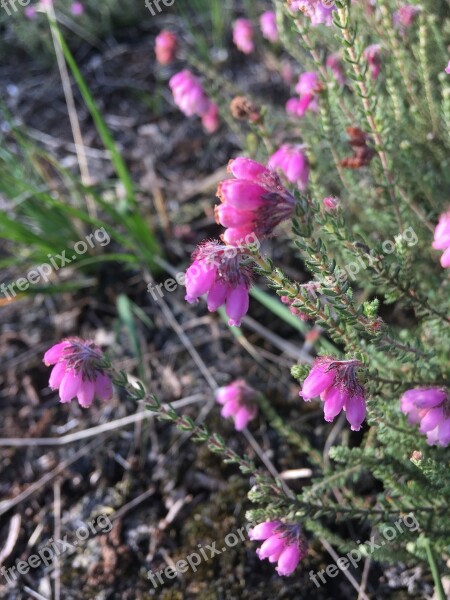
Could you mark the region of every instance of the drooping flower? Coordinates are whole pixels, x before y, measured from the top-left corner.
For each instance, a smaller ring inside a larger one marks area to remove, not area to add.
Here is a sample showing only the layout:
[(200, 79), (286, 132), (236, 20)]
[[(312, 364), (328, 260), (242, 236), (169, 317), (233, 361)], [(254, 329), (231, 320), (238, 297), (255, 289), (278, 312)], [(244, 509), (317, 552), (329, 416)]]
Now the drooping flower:
[(371, 71), (371, 76), (373, 80), (376, 80), (381, 70), (381, 48), (380, 44), (372, 44), (365, 49), (363, 53), (364, 58), (367, 60)]
[(109, 400), (112, 396), (113, 390), (110, 377), (101, 366), (103, 355), (101, 350), (94, 342), (76, 337), (70, 337), (53, 346), (45, 353), (43, 361), (47, 366), (54, 365), (50, 376), (49, 385), (52, 390), (59, 389), (60, 401), (65, 404), (76, 397), (83, 408), (89, 408), (95, 396), (103, 400)]
[(436, 227), (434, 234), (434, 240), (432, 244), (432, 247), (437, 250), (444, 250), (443, 254), (440, 261), (443, 268), (450, 268), (450, 209), (447, 212), (442, 214)]
[(253, 27), (252, 23), (248, 19), (240, 18), (235, 21), (233, 25), (233, 41), (237, 48), (242, 52), (246, 54), (250, 54), (254, 51), (253, 34)]
[(184, 70), (171, 77), (169, 81), (169, 85), (172, 91), (175, 103), (185, 115), (189, 117), (194, 115), (203, 116), (210, 108), (210, 101), (207, 97), (200, 82), (197, 77), (188, 70)]
[(162, 65), (169, 65), (174, 61), (176, 52), (178, 47), (178, 40), (176, 35), (174, 32), (167, 30), (163, 30), (155, 37), (155, 53), (157, 61)]
[(217, 241), (207, 241), (200, 245), (193, 254), (193, 262), (186, 272), (185, 282), (186, 286), (186, 301), (190, 303), (196, 302), (200, 296), (207, 294), (207, 301), (208, 311), (215, 312), (220, 306), (225, 305), (230, 326), (239, 326), (242, 318), (248, 311), (249, 303), (249, 290), (251, 283), (251, 271), (250, 267), (242, 263), (242, 258), (248, 252), (244, 246), (239, 247), (227, 246)]
[(335, 8), (332, 2), (320, 0), (288, 0), (288, 2), (292, 11), (300, 11), (311, 20), (311, 25), (316, 26), (322, 24), (328, 26), (332, 26), (332, 13)]
[(276, 16), (275, 12), (271, 11), (266, 11), (261, 15), (260, 20), (260, 24), (262, 35), (268, 40), (273, 43), (277, 42), (279, 38), (279, 34), (276, 21)]
[(287, 112), (299, 117), (303, 117), (307, 110), (316, 111), (318, 110), (318, 94), (323, 90), (318, 74), (312, 71), (310, 72), (306, 72), (300, 75), (298, 82), (295, 89), (299, 96), (299, 98), (292, 98), (287, 102), (286, 107)]
[(237, 380), (227, 386), (219, 388), (215, 393), (216, 401), (223, 406), (221, 414), (224, 418), (233, 417), (236, 431), (242, 431), (250, 421), (254, 419), (257, 414), (257, 406), (254, 401), (257, 396), (258, 392), (252, 388), (243, 380)]
[(201, 118), (204, 129), (209, 133), (214, 133), (219, 128), (220, 124), (218, 109), (217, 105), (210, 101), (210, 106), (206, 113), (203, 114)]
[(301, 146), (285, 144), (270, 157), (267, 165), (269, 169), (274, 171), (278, 168), (284, 173), (289, 182), (297, 184), (298, 188), (303, 191), (307, 186), (309, 178), (309, 161)]
[(318, 396), (324, 401), (324, 419), (330, 423), (343, 409), (346, 413), (346, 417), (351, 426), (352, 430), (356, 431), (360, 429), (366, 414), (365, 396), (364, 389), (357, 379), (355, 370), (362, 364), (357, 360), (337, 360), (331, 357), (324, 356), (316, 359), (314, 365), (305, 381), (299, 394), (306, 402)]
[(70, 9), (71, 13), (75, 16), (80, 16), (85, 13), (83, 12), (85, 11), (84, 6), (81, 2), (77, 1), (71, 3)]
[(265, 540), (257, 552), (258, 557), (262, 560), (268, 558), (271, 563), (277, 563), (276, 570), (280, 576), (288, 576), (292, 574), (301, 560), (307, 555), (307, 544), (299, 524), (286, 524), (279, 521), (266, 521), (250, 529), (248, 533), (250, 540), (256, 540), (260, 541)]
[(228, 169), (236, 179), (227, 179), (219, 184), (217, 194), (221, 202), (215, 209), (216, 219), (218, 223), (227, 228), (223, 236), (224, 241), (233, 245), (239, 244), (246, 236), (253, 234), (259, 239), (270, 236), (278, 224), (292, 216), (295, 208), (295, 199), (285, 188), (281, 183), (279, 176), (262, 165), (248, 158), (239, 157), (229, 162)]
[(326, 67), (330, 69), (339, 85), (344, 85), (345, 81), (345, 76), (343, 67), (339, 56), (335, 54), (330, 54), (326, 60)]
[(395, 27), (399, 29), (402, 34), (404, 34), (408, 28), (412, 25), (416, 17), (423, 9), (419, 6), (407, 4), (400, 7), (393, 15), (393, 22)]
[(408, 422), (411, 424), (420, 424), (419, 432), (427, 435), (428, 445), (437, 445), (445, 447), (450, 444), (450, 396), (448, 392), (441, 388), (417, 388), (406, 391), (402, 396), (400, 400), (400, 405), (402, 412), (408, 416)]

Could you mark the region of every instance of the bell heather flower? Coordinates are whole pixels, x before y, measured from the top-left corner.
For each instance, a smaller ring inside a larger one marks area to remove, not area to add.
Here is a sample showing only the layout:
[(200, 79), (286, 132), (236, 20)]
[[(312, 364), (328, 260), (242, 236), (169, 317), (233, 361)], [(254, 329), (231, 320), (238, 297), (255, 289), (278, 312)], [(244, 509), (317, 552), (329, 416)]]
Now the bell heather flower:
[(380, 55), (381, 51), (381, 47), (380, 44), (372, 44), (365, 49), (363, 53), (364, 58), (368, 61), (369, 66), (371, 70), (371, 76), (373, 80), (376, 80), (381, 70), (381, 59)]
[(419, 432), (426, 434), (429, 445), (437, 445), (445, 447), (450, 444), (450, 396), (443, 388), (417, 388), (406, 391), (402, 396), (400, 400), (401, 411), (408, 416), (408, 422), (411, 424), (420, 424)]
[(172, 91), (175, 103), (185, 115), (189, 117), (194, 115), (203, 116), (210, 108), (210, 102), (206, 95), (200, 82), (189, 70), (184, 70), (171, 77), (169, 81), (169, 85)]
[(271, 11), (266, 11), (261, 15), (260, 20), (260, 24), (261, 30), (263, 37), (273, 43), (277, 42), (279, 38), (279, 35), (276, 20), (276, 16), (275, 12)]
[(219, 127), (220, 123), (219, 119), (218, 108), (216, 104), (210, 101), (210, 105), (206, 113), (203, 114), (201, 118), (202, 124), (205, 130), (209, 133), (214, 133)]
[(54, 365), (49, 380), (49, 385), (52, 390), (59, 389), (60, 401), (66, 403), (77, 397), (79, 404), (84, 408), (90, 407), (95, 395), (102, 400), (109, 400), (112, 396), (113, 391), (111, 379), (99, 365), (103, 358), (103, 354), (101, 350), (93, 341), (81, 339), (77, 337), (70, 337), (53, 346), (45, 353), (43, 361), (47, 366)]
[(76, 1), (71, 4), (70, 9), (71, 13), (75, 16), (80, 16), (85, 13), (84, 12), (84, 6), (80, 1)]
[(215, 207), (216, 221), (227, 228), (222, 238), (229, 244), (236, 245), (249, 234), (253, 234), (259, 239), (270, 236), (278, 224), (292, 216), (295, 208), (295, 199), (285, 188), (281, 183), (279, 176), (262, 165), (248, 158), (239, 157), (229, 162), (228, 169), (236, 179), (229, 179), (221, 182), (218, 187), (217, 194), (222, 204)]
[(326, 67), (330, 69), (339, 85), (345, 85), (345, 76), (343, 68), (342, 63), (339, 56), (335, 54), (330, 54), (326, 60)]
[(35, 20), (37, 17), (37, 11), (35, 6), (27, 6), (24, 11), (24, 13), (27, 19), (31, 20)]
[(270, 157), (267, 165), (269, 169), (274, 171), (278, 168), (284, 173), (289, 182), (297, 184), (298, 188), (302, 191), (306, 189), (309, 178), (309, 162), (307, 156), (302, 150), (302, 146), (285, 144)]
[(257, 395), (257, 391), (247, 385), (244, 380), (237, 380), (227, 386), (217, 389), (215, 395), (217, 402), (222, 405), (221, 415), (225, 418), (232, 417), (237, 431), (241, 431), (246, 428), (248, 423), (255, 418), (257, 411), (257, 405), (253, 402)]
[(318, 110), (318, 104), (317, 95), (323, 89), (318, 74), (312, 71), (301, 74), (295, 89), (300, 97), (298, 98), (291, 98), (286, 105), (286, 111), (289, 113), (302, 118), (308, 109), (314, 112)]
[(404, 34), (408, 28), (412, 25), (417, 15), (421, 12), (422, 8), (418, 6), (408, 4), (400, 7), (393, 15), (393, 22), (395, 27), (399, 29), (402, 34)]
[(328, 212), (334, 212), (339, 206), (339, 200), (335, 197), (325, 197), (322, 202), (324, 209)]
[(314, 26), (321, 24), (328, 26), (332, 26), (332, 12), (335, 8), (333, 5), (329, 6), (330, 2), (324, 2), (320, 0), (288, 0), (291, 10), (303, 12), (307, 17), (311, 19), (311, 24)]
[(450, 74), (450, 59), (446, 68), (443, 70), (448, 74)]
[(286, 524), (279, 521), (266, 521), (250, 529), (248, 533), (250, 540), (265, 540), (261, 546), (256, 552), (260, 560), (268, 558), (271, 563), (277, 562), (276, 570), (280, 576), (288, 576), (292, 574), (301, 560), (307, 555), (307, 546), (306, 541), (301, 531), (300, 525), (296, 524)]
[(235, 21), (233, 27), (233, 39), (234, 43), (238, 49), (242, 52), (246, 54), (252, 53), (254, 49), (253, 36), (253, 27), (251, 22), (247, 19), (242, 18)]
[(155, 53), (157, 61), (162, 65), (167, 65), (171, 64), (174, 60), (178, 44), (177, 36), (171, 31), (166, 30), (162, 30), (155, 38)]
[(434, 233), (434, 240), (432, 244), (432, 247), (437, 250), (445, 250), (440, 261), (443, 268), (450, 268), (450, 210), (441, 215), (437, 226)]
[(365, 418), (366, 412), (364, 389), (358, 381), (356, 375), (356, 369), (362, 364), (357, 360), (337, 360), (331, 357), (325, 356), (316, 359), (308, 376), (304, 381), (300, 395), (306, 402), (318, 396), (324, 401), (324, 419), (330, 423), (343, 409), (346, 413), (346, 417), (351, 426), (351, 430), (358, 431)]
[(217, 241), (206, 241), (197, 248), (193, 255), (193, 262), (186, 272), (185, 282), (186, 286), (186, 301), (190, 303), (196, 302), (200, 296), (207, 294), (207, 305), (209, 311), (214, 312), (221, 306), (225, 304), (230, 326), (239, 326), (242, 318), (248, 312), (249, 300), (248, 290), (251, 284), (251, 267), (241, 264), (241, 257), (247, 252), (245, 247), (238, 248), (221, 244)]

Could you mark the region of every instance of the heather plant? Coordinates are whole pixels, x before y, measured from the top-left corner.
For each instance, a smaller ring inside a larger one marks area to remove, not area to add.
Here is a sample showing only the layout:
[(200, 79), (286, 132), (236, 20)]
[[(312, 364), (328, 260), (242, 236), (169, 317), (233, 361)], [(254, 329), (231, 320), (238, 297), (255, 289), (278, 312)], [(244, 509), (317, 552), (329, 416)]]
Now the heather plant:
[[(267, 459), (262, 467), (230, 447), (221, 434), (162, 403), (141, 382), (133, 385), (93, 343), (71, 338), (47, 351), (45, 363), (54, 365), (49, 384), (66, 403), (76, 396), (81, 406), (89, 407), (96, 397), (108, 400), (112, 381), (164, 421), (172, 423), (240, 469), (249, 482), (247, 521), (257, 523), (249, 537), (262, 542), (257, 556), (276, 564), (279, 576), (292, 575), (300, 561), (308, 562), (308, 550), (325, 541), (345, 552), (360, 551), (364, 533), (385, 530), (412, 513), (419, 525), (373, 550), (372, 559), (428, 565), (434, 579), (436, 598), (445, 598), (441, 577), (448, 575), (450, 522), (449, 516), (450, 374), (449, 256), (450, 247), (449, 162), (450, 136), (450, 76), (447, 72), (449, 22), (446, 3), (426, 1), (417, 7), (386, 0), (377, 3), (309, 0), (278, 0), (261, 8), (261, 14), (237, 14), (228, 32), (240, 61), (251, 64), (270, 52), (286, 88), (286, 100), (279, 103), (232, 80), (229, 70), (195, 54), (201, 42), (167, 29), (158, 36), (156, 54), (174, 101), (186, 118), (199, 119), (207, 132), (220, 135), (228, 126), (242, 146), (238, 156), (230, 156), (229, 176), (219, 183), (214, 217), (223, 230), (218, 240), (199, 240), (185, 277), (187, 303), (199, 302), (199, 309), (214, 312), (224, 306), (229, 326), (238, 327), (249, 310), (255, 281), (265, 283), (272, 296), (267, 304), (294, 327), (317, 333), (312, 360), (292, 365), (291, 375), (298, 383), (298, 406), (316, 402), (327, 424), (316, 436), (299, 433), (266, 396), (264, 382), (246, 382), (243, 377), (215, 391), (223, 418), (232, 417), (236, 430), (245, 432), (263, 418), (310, 469), (313, 477), (295, 493)], [(272, 256), (275, 244), (287, 240), (308, 280), (300, 280), (282, 268)], [(123, 213), (125, 233), (117, 232), (117, 242), (122, 244), (138, 225), (132, 221), (133, 197), (131, 186)], [(87, 89), (78, 81), (108, 143), (109, 139)], [(147, 246), (137, 262), (147, 268), (152, 249)], [(62, 39), (65, 55), (74, 73), (78, 72)], [(117, 172), (129, 180), (117, 156)], [(377, 492), (366, 493), (367, 480)], [(132, 255), (136, 246), (126, 244)]]

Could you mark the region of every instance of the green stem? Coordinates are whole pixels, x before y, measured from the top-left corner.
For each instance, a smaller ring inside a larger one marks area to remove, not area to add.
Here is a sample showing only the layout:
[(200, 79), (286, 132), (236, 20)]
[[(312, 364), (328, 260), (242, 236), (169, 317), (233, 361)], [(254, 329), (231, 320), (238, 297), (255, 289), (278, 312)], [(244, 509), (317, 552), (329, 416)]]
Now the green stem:
[(425, 547), (427, 555), (428, 560), (432, 574), (435, 585), (435, 591), (437, 595), (437, 600), (446, 600), (446, 595), (442, 583), (435, 557), (432, 548), (430, 540), (426, 538), (425, 541)]

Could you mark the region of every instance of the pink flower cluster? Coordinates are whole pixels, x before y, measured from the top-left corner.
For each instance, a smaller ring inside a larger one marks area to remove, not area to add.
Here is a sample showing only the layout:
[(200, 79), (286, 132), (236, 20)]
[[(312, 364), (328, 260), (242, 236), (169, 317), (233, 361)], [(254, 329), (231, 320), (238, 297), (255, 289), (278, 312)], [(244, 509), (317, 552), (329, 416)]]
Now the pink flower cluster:
[(218, 111), (217, 106), (208, 99), (198, 78), (188, 70), (184, 70), (171, 77), (169, 84), (173, 94), (174, 102), (187, 117), (197, 115), (201, 117), (205, 129), (211, 133), (217, 130), (219, 126)]
[(308, 184), (309, 178), (309, 161), (301, 146), (285, 144), (271, 156), (267, 164), (268, 168), (275, 171), (278, 167), (284, 173), (289, 182), (296, 184), (301, 191), (305, 190)]
[(318, 95), (322, 89), (322, 86), (318, 74), (312, 71), (303, 73), (299, 78), (298, 82), (295, 89), (299, 96), (299, 98), (295, 97), (288, 100), (286, 104), (286, 111), (294, 116), (303, 117), (307, 110), (315, 112), (318, 110)]
[(434, 240), (432, 246), (435, 249), (444, 251), (440, 261), (443, 268), (450, 268), (450, 209), (447, 212), (442, 214), (436, 227), (434, 234)]
[(245, 248), (228, 247), (216, 241), (202, 243), (193, 254), (193, 262), (186, 272), (185, 282), (186, 286), (186, 301), (190, 303), (196, 302), (200, 296), (207, 294), (207, 305), (209, 311), (214, 312), (222, 305), (226, 305), (226, 312), (231, 326), (239, 326), (242, 318), (248, 311), (249, 301), (248, 291), (251, 284), (251, 269), (241, 263), (242, 255), (246, 252)]
[(364, 57), (367, 61), (371, 71), (371, 76), (373, 80), (377, 79), (381, 70), (381, 48), (380, 44), (372, 44), (365, 49), (363, 53)]
[(273, 43), (277, 42), (279, 38), (279, 34), (276, 21), (276, 14), (272, 11), (266, 11), (261, 15), (260, 20), (260, 24), (261, 30), (263, 37)]
[(400, 7), (393, 15), (393, 22), (395, 27), (398, 28), (403, 35), (406, 31), (413, 23), (418, 14), (422, 11), (422, 7), (413, 5), (407, 4)]
[(227, 228), (223, 236), (225, 242), (233, 245), (239, 243), (249, 234), (253, 234), (259, 239), (270, 236), (278, 224), (292, 216), (295, 208), (295, 199), (285, 188), (276, 174), (257, 162), (243, 157), (239, 157), (229, 162), (228, 168), (235, 178), (222, 181), (218, 187), (217, 194), (222, 203), (215, 208), (216, 219), (218, 223)]
[(301, 532), (301, 527), (297, 524), (285, 524), (280, 521), (266, 521), (249, 530), (249, 540), (265, 540), (261, 546), (257, 551), (258, 557), (262, 560), (268, 558), (271, 563), (277, 563), (276, 569), (279, 575), (284, 576), (288, 576), (292, 574), (302, 559), (306, 556), (307, 550), (307, 544)]
[(155, 37), (155, 53), (157, 61), (162, 65), (169, 65), (174, 61), (176, 52), (178, 47), (178, 40), (176, 34), (168, 30), (163, 30)]
[(356, 360), (337, 360), (331, 357), (324, 356), (316, 359), (308, 376), (304, 381), (300, 395), (306, 402), (318, 396), (324, 401), (324, 417), (326, 421), (332, 421), (343, 409), (346, 413), (346, 417), (351, 426), (352, 430), (356, 431), (360, 429), (365, 418), (366, 412), (364, 389), (358, 381), (356, 375), (356, 369), (360, 366), (360, 362)]
[(63, 340), (49, 349), (44, 356), (44, 362), (47, 366), (54, 365), (49, 380), (49, 386), (54, 390), (59, 388), (60, 402), (66, 403), (77, 397), (79, 404), (84, 408), (90, 407), (95, 395), (102, 400), (109, 400), (112, 396), (113, 391), (111, 379), (99, 365), (103, 358), (102, 350), (91, 341), (73, 337)]
[(248, 423), (256, 417), (258, 409), (254, 401), (257, 396), (257, 391), (247, 385), (245, 381), (241, 380), (237, 380), (227, 386), (219, 388), (215, 394), (216, 399), (219, 404), (223, 406), (220, 414), (225, 418), (232, 417), (234, 421), (235, 429), (241, 431), (247, 427)]
[(420, 424), (419, 431), (427, 436), (428, 444), (446, 447), (450, 444), (450, 396), (443, 388), (418, 388), (406, 391), (400, 399), (400, 404), (402, 412), (408, 415), (408, 422), (411, 424)]
[(253, 32), (253, 26), (250, 20), (243, 18), (236, 20), (233, 25), (233, 41), (237, 48), (242, 52), (246, 54), (250, 54), (254, 51)]
[(322, 24), (328, 26), (332, 26), (332, 13), (335, 8), (330, 2), (324, 2), (320, 0), (288, 0), (292, 11), (299, 11), (303, 13), (311, 20), (311, 25), (316, 26)]

